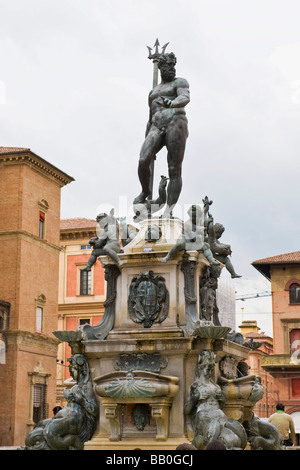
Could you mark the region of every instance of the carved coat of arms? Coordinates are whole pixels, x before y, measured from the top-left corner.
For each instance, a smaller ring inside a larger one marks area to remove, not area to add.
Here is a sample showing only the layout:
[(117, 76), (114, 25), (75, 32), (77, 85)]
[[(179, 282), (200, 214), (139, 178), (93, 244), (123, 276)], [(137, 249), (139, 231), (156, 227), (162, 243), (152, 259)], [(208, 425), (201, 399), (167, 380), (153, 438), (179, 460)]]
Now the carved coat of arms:
[(165, 280), (161, 275), (156, 275), (151, 271), (143, 272), (133, 277), (129, 290), (128, 305), (129, 314), (132, 320), (137, 323), (143, 323), (144, 328), (150, 328), (154, 322), (161, 323), (167, 317), (169, 308), (169, 294), (165, 284)]

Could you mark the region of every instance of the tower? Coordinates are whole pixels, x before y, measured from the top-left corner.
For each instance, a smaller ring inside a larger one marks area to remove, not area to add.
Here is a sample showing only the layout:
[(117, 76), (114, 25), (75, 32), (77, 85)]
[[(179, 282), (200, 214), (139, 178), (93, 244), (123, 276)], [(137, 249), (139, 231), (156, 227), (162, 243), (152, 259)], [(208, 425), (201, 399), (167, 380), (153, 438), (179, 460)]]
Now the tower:
[(48, 416), (48, 412), (55, 404), (56, 359), (57, 341), (51, 333), (57, 326), (58, 292), (58, 278), (61, 188), (74, 179), (28, 149), (0, 147), (0, 170), (2, 186), (0, 204), (0, 299), (2, 303), (0, 331), (3, 348), (0, 370), (0, 389), (1, 393), (0, 414), (0, 446), (22, 445), (25, 437), (37, 421)]

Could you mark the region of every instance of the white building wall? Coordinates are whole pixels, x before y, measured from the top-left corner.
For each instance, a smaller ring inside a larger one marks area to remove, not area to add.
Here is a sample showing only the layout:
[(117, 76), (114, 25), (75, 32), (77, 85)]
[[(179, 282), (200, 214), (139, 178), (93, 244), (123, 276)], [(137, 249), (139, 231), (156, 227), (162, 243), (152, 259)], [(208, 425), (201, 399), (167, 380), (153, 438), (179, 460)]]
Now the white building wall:
[(217, 301), (217, 305), (219, 309), (219, 319), (222, 326), (227, 326), (236, 332), (236, 311), (235, 307), (236, 303), (235, 298), (235, 289), (233, 284), (230, 279), (226, 279), (218, 278)]

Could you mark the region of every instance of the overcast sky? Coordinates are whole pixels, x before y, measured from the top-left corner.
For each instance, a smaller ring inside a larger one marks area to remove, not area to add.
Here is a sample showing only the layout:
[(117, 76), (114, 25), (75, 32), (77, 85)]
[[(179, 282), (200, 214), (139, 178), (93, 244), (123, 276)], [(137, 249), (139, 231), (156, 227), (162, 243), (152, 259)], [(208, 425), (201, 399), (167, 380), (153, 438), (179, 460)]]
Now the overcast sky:
[[(63, 188), (61, 218), (83, 217), (94, 218), (102, 208), (115, 207), (117, 215), (123, 215), (140, 189), (137, 173), (137, 163), (148, 117), (147, 97), (152, 85), (152, 66), (146, 46), (153, 46), (156, 38), (177, 56), (177, 75), (186, 78), (190, 85), (191, 101), (186, 110), (189, 123), (189, 134), (183, 167), (183, 188), (175, 215), (185, 219), (187, 206), (194, 203), (200, 204), (206, 195), (214, 201), (211, 210), (216, 222), (222, 223), (226, 229), (221, 241), (232, 245), (232, 260), (236, 270), (243, 278), (234, 282), (237, 293), (254, 293), (270, 289), (270, 284), (250, 265), (254, 260), (299, 250), (299, 160), (300, 138), (299, 126), (300, 110), (300, 1), (294, 0), (0, 0), (0, 145), (26, 147), (75, 178), (75, 182)], [(259, 321), (270, 317), (270, 297), (260, 301), (255, 299), (236, 306), (246, 320), (258, 311)], [(160, 174), (166, 174), (166, 154), (163, 150), (157, 155), (155, 191)]]

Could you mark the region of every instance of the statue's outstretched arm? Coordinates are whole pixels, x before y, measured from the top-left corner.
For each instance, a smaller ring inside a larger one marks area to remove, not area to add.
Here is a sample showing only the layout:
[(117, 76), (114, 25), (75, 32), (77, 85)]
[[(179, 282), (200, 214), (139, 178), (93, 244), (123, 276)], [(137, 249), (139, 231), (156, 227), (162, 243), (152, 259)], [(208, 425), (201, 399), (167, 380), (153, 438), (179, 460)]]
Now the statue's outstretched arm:
[(177, 97), (173, 100), (170, 106), (172, 108), (176, 108), (185, 107), (190, 101), (190, 95), (189, 86), (188, 82), (184, 79), (180, 79), (180, 81), (177, 87)]

